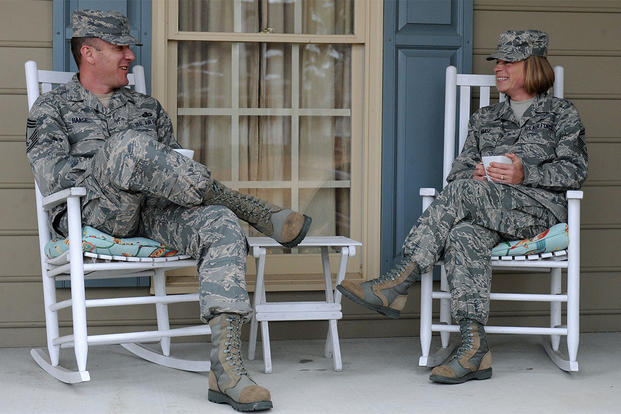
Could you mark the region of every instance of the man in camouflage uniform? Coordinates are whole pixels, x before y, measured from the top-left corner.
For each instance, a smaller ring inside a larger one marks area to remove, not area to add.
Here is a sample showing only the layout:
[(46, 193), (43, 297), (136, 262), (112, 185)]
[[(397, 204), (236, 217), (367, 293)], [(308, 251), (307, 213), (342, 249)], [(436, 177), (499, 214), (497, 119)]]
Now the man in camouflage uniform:
[[(488, 349), (483, 326), (488, 318), (491, 281), (491, 249), (500, 241), (532, 237), (553, 225), (567, 220), (567, 206), (564, 191), (580, 188), (587, 175), (587, 155), (584, 129), (577, 111), (569, 101), (548, 96), (546, 92), (553, 82), (553, 71), (545, 59), (548, 41), (546, 33), (531, 30), (505, 32), (500, 35), (498, 50), (487, 59), (496, 59), (497, 88), (508, 96), (507, 101), (479, 109), (471, 118), (468, 135), (462, 151), (453, 164), (447, 179), (448, 184), (411, 229), (403, 245), (403, 258), (395, 268), (376, 279), (365, 282), (344, 281), (338, 288), (345, 296), (362, 305), (397, 319), (406, 302), (408, 288), (419, 274), (431, 271), (435, 262), (443, 256), (451, 295), (451, 315), (460, 325), (462, 344), (448, 364), (437, 367), (432, 371), (431, 379), (438, 382), (457, 383), (472, 379), (485, 379), (491, 377), (491, 354)], [(544, 59), (551, 72), (551, 80), (536, 91), (529, 90), (524, 68), (527, 61)], [(513, 164), (492, 163), (487, 172), (492, 181), (487, 181), (481, 161), (484, 155), (506, 155)]]
[[(139, 235), (160, 241), (198, 259), (199, 288), (201, 319), (212, 327), (211, 369), (209, 384), (209, 400), (229, 404), (238, 410), (252, 411), (272, 408), (270, 393), (249, 378), (241, 358), (240, 324), (249, 320), (252, 311), (245, 286), (246, 240), (236, 215), (287, 247), (293, 247), (303, 239), (310, 225), (310, 218), (296, 212), (271, 205), (253, 197), (230, 190), (212, 178), (209, 170), (203, 165), (172, 151), (180, 147), (174, 138), (171, 121), (157, 100), (125, 88), (129, 66), (135, 57), (128, 45), (138, 43), (129, 33), (127, 18), (118, 12), (79, 10), (72, 15), (73, 32), (72, 51), (80, 71), (69, 83), (41, 96), (33, 106), (27, 122), (27, 154), (38, 186), (45, 196), (68, 187), (83, 186), (88, 192), (82, 200), (82, 222), (118, 237)], [(50, 214), (50, 225), (54, 232), (67, 235), (66, 207), (58, 206)]]

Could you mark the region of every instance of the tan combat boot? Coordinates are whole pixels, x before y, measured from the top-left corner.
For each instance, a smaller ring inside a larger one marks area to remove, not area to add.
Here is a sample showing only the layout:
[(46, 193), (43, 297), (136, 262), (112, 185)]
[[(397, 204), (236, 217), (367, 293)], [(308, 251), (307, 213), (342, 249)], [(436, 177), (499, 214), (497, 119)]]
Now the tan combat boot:
[(211, 368), (209, 379), (209, 386), (208, 399), (212, 402), (231, 405), (237, 411), (246, 412), (267, 410), (273, 408), (270, 392), (266, 389), (256, 384), (249, 376), (243, 364), (241, 353), (241, 334), (242, 318), (239, 314), (224, 313), (218, 315), (208, 322), (212, 332), (211, 335), (212, 347), (210, 356)]
[(411, 273), (415, 266), (409, 257), (404, 257), (395, 267), (386, 273), (375, 279), (364, 282), (345, 280), (336, 287), (344, 296), (357, 303), (367, 308), (394, 319), (400, 318), (400, 312), (405, 306), (407, 299), (408, 288), (415, 282), (415, 275)]
[(282, 245), (289, 248), (297, 246), (304, 238), (310, 227), (312, 219), (307, 216), (289, 209), (285, 209), (272, 205), (261, 199), (230, 189), (213, 179), (205, 193), (204, 204), (225, 206), (235, 213), (237, 217), (247, 222), (260, 232), (272, 238)]
[(492, 367), (491, 369), (492, 357), (486, 339), (484, 327), (481, 323), (470, 319), (464, 319), (460, 321), (460, 329), (462, 338), (462, 342), (460, 346), (451, 357), (448, 363), (435, 367), (429, 379), (435, 382), (450, 384), (456, 384), (475, 379), (479, 380), (488, 379), (492, 376)]

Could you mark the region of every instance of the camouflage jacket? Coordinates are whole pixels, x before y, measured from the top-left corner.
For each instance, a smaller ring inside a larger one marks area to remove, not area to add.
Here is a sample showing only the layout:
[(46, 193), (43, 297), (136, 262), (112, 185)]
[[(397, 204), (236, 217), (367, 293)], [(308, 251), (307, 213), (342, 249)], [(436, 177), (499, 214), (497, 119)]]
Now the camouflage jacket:
[[(142, 130), (150, 134), (159, 141), (175, 148), (180, 148), (173, 135), (173, 130), (171, 121), (159, 102), (155, 99), (126, 88), (121, 88), (114, 91), (107, 109), (96, 96), (82, 87), (76, 74), (70, 82), (40, 96), (31, 109), (27, 122), (27, 155), (37, 183), (42, 194), (46, 196), (63, 189), (79, 185), (89, 172), (91, 158), (111, 135), (129, 129)], [(64, 206), (57, 206), (50, 218), (52, 222), (64, 211)]]
[(461, 153), (455, 160), (447, 178), (449, 182), (457, 179), (472, 178), (474, 169), (484, 155), (502, 155), (506, 153), (514, 153), (521, 159), (524, 171), (523, 183), (514, 187), (539, 202), (553, 213), (560, 222), (567, 221), (567, 205), (564, 192), (568, 190), (579, 189), (587, 178), (588, 160), (584, 128), (576, 108), (568, 100), (556, 98), (544, 94), (538, 96), (518, 122), (510, 106), (509, 100), (482, 108), (473, 114), (470, 120), (468, 135)]

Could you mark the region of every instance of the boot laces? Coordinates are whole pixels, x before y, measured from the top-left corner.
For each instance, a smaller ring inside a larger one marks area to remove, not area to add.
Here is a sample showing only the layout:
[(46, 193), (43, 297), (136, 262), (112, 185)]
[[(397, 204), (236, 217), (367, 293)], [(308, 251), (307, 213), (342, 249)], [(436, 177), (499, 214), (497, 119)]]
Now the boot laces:
[(267, 204), (258, 198), (253, 196), (230, 190), (213, 179), (211, 185), (213, 196), (212, 204), (225, 205), (235, 205), (237, 210), (244, 219), (255, 217), (257, 223), (265, 223), (270, 219), (272, 214), (279, 210), (274, 208), (270, 208)]
[[(450, 359), (452, 360), (459, 359), (472, 349), (474, 345), (474, 328), (466, 328), (461, 330), (461, 344), (457, 350)], [(476, 325), (473, 322), (472, 325)]]
[(241, 352), (241, 318), (237, 317), (228, 317), (227, 320), (229, 323), (226, 328), (228, 332), (226, 333), (225, 348), (223, 352), (226, 356), (225, 359), (237, 374), (238, 375), (246, 375), (247, 371), (243, 363)]
[(399, 263), (392, 268), (387, 272), (383, 274), (377, 278), (373, 280), (373, 285), (379, 285), (385, 283), (389, 281), (393, 281), (400, 277), (406, 270), (411, 263), (411, 259), (410, 256), (404, 256), (399, 262)]

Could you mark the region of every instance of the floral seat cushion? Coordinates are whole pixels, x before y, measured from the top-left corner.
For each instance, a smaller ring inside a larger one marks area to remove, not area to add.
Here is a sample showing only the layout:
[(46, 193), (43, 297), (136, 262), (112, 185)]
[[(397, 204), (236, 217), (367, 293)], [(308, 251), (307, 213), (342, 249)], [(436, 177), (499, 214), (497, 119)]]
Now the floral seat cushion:
[[(90, 226), (84, 226), (82, 234), (82, 246), (83, 252), (90, 252), (103, 255), (133, 257), (149, 258), (166, 257), (178, 255), (178, 251), (168, 247), (159, 242), (142, 237), (122, 238), (117, 238), (102, 232)], [(66, 252), (69, 248), (69, 239), (54, 239), (47, 243), (45, 247), (46, 258), (51, 259), (59, 256)]]
[(568, 225), (565, 223), (560, 223), (555, 225), (543, 232), (533, 237), (528, 239), (505, 242), (501, 242), (492, 249), (492, 256), (519, 256), (552, 252), (566, 249), (569, 243), (568, 230)]

